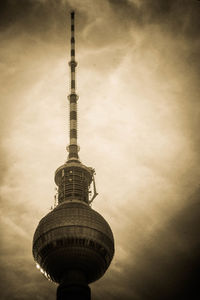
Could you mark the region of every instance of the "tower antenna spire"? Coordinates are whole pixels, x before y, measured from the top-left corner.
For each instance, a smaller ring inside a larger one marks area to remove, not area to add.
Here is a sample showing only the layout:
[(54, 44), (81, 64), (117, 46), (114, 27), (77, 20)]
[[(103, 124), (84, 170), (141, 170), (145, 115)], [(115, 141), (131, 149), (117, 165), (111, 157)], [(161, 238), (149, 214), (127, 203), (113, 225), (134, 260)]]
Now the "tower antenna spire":
[(69, 63), (71, 76), (70, 93), (68, 97), (70, 105), (70, 129), (69, 133), (70, 143), (67, 149), (69, 153), (68, 158), (68, 160), (79, 160), (78, 151), (79, 151), (79, 147), (77, 144), (77, 101), (79, 97), (76, 93), (76, 85), (75, 70), (77, 66), (77, 63), (75, 59), (75, 13), (73, 10), (71, 13), (71, 59)]

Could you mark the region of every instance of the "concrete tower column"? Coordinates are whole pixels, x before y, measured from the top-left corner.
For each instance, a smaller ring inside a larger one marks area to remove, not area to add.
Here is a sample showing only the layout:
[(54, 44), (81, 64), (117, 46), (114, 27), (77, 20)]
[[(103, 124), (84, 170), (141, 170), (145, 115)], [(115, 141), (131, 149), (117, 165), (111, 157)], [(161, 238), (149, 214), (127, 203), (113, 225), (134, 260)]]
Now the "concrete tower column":
[(67, 272), (67, 273), (64, 277), (60, 285), (58, 286), (57, 291), (57, 300), (91, 300), (91, 292), (90, 288), (87, 283), (84, 273), (78, 270), (71, 270)]

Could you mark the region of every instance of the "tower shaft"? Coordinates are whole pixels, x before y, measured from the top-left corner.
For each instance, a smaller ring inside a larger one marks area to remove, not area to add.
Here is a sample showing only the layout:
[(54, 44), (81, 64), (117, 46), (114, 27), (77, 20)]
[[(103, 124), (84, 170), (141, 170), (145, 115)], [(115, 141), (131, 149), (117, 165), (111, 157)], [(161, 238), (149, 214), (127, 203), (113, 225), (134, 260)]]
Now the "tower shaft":
[(77, 63), (75, 60), (75, 21), (74, 23), (75, 16), (74, 12), (71, 12), (71, 59), (69, 63), (71, 74), (71, 80), (70, 95), (68, 96), (70, 107), (70, 137), (70, 143), (68, 147), (67, 148), (69, 152), (68, 160), (77, 160), (79, 159), (78, 154), (79, 148), (77, 144), (77, 104), (78, 96), (76, 93), (75, 69), (77, 65)]

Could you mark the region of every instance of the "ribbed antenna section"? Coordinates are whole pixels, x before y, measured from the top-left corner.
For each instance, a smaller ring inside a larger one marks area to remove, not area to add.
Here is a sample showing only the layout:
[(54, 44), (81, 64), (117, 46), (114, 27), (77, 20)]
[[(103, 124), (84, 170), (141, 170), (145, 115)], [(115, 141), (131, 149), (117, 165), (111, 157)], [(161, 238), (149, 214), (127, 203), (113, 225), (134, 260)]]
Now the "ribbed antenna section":
[(71, 60), (69, 64), (71, 71), (71, 83), (70, 94), (68, 97), (70, 104), (70, 143), (67, 149), (69, 153), (68, 160), (77, 160), (79, 159), (78, 154), (79, 148), (77, 144), (77, 104), (78, 96), (76, 92), (75, 69), (77, 65), (77, 63), (75, 60), (75, 13), (71, 11)]

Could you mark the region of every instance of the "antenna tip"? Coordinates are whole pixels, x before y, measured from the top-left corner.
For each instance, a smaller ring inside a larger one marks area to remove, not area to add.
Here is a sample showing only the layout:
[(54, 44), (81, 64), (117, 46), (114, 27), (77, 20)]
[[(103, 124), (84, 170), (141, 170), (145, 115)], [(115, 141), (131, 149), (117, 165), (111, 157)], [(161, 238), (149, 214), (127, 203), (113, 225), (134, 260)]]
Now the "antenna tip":
[(71, 18), (74, 18), (75, 13), (74, 9), (72, 12), (71, 10)]

